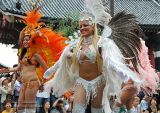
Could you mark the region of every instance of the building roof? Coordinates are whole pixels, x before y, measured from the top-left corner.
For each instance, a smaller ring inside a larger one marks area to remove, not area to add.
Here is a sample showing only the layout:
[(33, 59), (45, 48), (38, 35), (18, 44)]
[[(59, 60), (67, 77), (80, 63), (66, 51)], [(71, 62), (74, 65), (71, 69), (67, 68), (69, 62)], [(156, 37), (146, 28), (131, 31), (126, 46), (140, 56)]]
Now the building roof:
[[(138, 18), (138, 21), (142, 24), (149, 24), (154, 25), (152, 24), (158, 25), (156, 24), (160, 25), (160, 5), (158, 4), (159, 0), (115, 0), (115, 4), (114, 2), (115, 8), (115, 13), (117, 13), (121, 11), (126, 10), (127, 12), (135, 14)], [(42, 6), (41, 10), (42, 14), (46, 17), (59, 18), (65, 18), (69, 16), (73, 16), (72, 17), (79, 13), (79, 12), (83, 10), (84, 6), (83, 0), (42, 0), (40, 4)], [(21, 4), (21, 8), (20, 10), (16, 8), (16, 6), (17, 0), (0, 0), (0, 10), (6, 13), (7, 12), (13, 14), (23, 15), (24, 13), (25, 12), (31, 9), (32, 9), (32, 7), (28, 0), (18, 0)], [(110, 5), (106, 5), (110, 2), (106, 2), (109, 0), (103, 0), (103, 1), (107, 7), (108, 6)]]
[[(18, 44), (19, 36), (20, 31), (21, 31), (24, 26), (24, 24), (19, 22), (20, 21), (11, 22), (5, 21), (4, 22), (2, 18), (3, 18), (1, 14), (0, 15), (0, 43), (9, 44)], [(17, 45), (16, 46), (17, 48)]]
[(160, 25), (160, 6), (157, 1), (151, 0), (115, 0), (115, 12), (119, 12), (125, 10), (130, 13), (131, 13), (135, 14), (138, 18), (138, 20), (140, 23), (141, 24), (156, 25)]
[[(76, 15), (74, 14), (83, 10), (83, 0), (42, 0), (39, 4), (41, 7), (42, 5), (41, 12), (44, 16), (44, 17), (59, 18), (65, 18), (69, 16), (70, 14), (71, 16)], [(20, 0), (21, 5), (21, 9), (20, 10), (16, 8), (16, 4), (17, 0), (1, 0), (0, 2), (0, 6), (2, 6), (1, 10), (5, 11), (3, 12), (7, 12), (9, 13), (21, 15), (25, 13), (24, 12), (28, 11), (32, 9), (32, 5), (27, 1), (29, 0)]]

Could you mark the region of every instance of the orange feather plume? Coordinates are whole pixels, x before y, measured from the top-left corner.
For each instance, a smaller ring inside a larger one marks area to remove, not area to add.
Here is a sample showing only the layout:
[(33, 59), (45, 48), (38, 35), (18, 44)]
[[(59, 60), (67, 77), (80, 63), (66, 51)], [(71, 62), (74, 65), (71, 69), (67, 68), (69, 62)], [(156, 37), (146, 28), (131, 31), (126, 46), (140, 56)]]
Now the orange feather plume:
[[(56, 34), (56, 33), (52, 31), (52, 29), (44, 27), (44, 23), (38, 23), (38, 22), (42, 16), (43, 15), (39, 12), (39, 8), (38, 8), (36, 9), (35, 9), (26, 13), (27, 17), (26, 16), (25, 20), (27, 26), (24, 29), (22, 36), (23, 36), (21, 40), (23, 41), (25, 34), (29, 34), (31, 36), (30, 41), (30, 45), (29, 43), (30, 48), (29, 49), (29, 54), (28, 52), (30, 59), (33, 55), (34, 54), (38, 52), (41, 55), (48, 67), (51, 67), (59, 58), (62, 52), (66, 46), (66, 45), (64, 42), (68, 39), (66, 38), (61, 36), (60, 34)], [(37, 74), (40, 81), (42, 81), (44, 71), (42, 67), (40, 66), (41, 67), (37, 68)], [(23, 49), (23, 42), (21, 46)], [(54, 76), (53, 74), (52, 78)]]
[[(59, 58), (62, 52), (66, 46), (66, 44), (64, 42), (68, 39), (64, 37), (63, 37), (59, 34), (54, 33), (51, 29), (47, 28), (41, 28), (39, 32), (40, 32), (41, 36), (39, 35), (32, 35), (32, 36), (30, 40), (30, 51), (31, 53), (38, 52), (39, 52), (39, 53), (45, 61), (48, 67), (51, 67)], [(41, 67), (37, 69), (37, 74), (39, 79), (42, 80), (43, 74), (44, 73), (43, 68), (41, 68)], [(34, 39), (34, 43), (32, 43), (33, 41)], [(53, 76), (50, 78), (51, 79)]]
[(41, 19), (42, 15), (39, 11), (39, 8), (35, 9), (31, 11), (29, 11), (25, 14), (27, 15), (25, 19), (26, 24), (30, 26), (30, 25), (33, 26), (37, 25), (38, 21)]

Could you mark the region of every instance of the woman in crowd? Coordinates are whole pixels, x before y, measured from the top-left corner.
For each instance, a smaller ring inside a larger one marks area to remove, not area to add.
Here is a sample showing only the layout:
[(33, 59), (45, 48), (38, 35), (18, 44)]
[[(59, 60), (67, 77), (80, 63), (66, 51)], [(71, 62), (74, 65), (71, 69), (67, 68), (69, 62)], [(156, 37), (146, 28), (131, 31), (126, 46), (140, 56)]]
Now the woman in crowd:
[(58, 98), (53, 104), (51, 108), (51, 110), (52, 108), (51, 113), (67, 113), (67, 111), (64, 104), (64, 98), (60, 97), (62, 98)]
[(42, 106), (43, 106), (41, 111), (38, 113), (50, 113), (50, 103), (47, 99), (46, 101), (44, 101)]
[[(44, 78), (49, 78), (50, 74), (55, 73), (55, 77), (50, 81), (45, 84), (46, 87), (53, 87), (53, 91), (60, 96), (67, 90), (74, 90), (74, 97), (73, 108), (72, 113), (84, 113), (87, 105), (91, 98), (91, 107), (92, 113), (102, 113), (104, 109), (105, 113), (111, 113), (108, 97), (114, 94), (118, 97), (118, 103), (115, 107), (119, 107), (123, 105), (128, 105), (128, 112), (132, 106), (131, 100), (134, 96), (137, 91), (138, 84), (141, 84), (140, 79), (143, 79), (138, 76), (139, 69), (141, 66), (138, 54), (141, 49), (141, 41), (139, 37), (133, 30), (137, 30), (141, 32), (134, 15), (128, 14), (122, 12), (116, 15), (111, 19), (110, 15), (104, 11), (104, 8), (100, 0), (93, 1), (89, 0), (85, 0), (87, 10), (82, 13), (79, 21), (79, 25), (81, 37), (77, 42), (66, 47), (61, 56), (58, 62), (52, 67), (45, 72)], [(101, 37), (98, 36), (97, 29), (97, 24), (104, 26), (103, 32)], [(152, 84), (151, 90), (154, 91), (156, 84)], [(144, 88), (146, 88), (146, 84), (142, 83)], [(152, 81), (156, 82), (155, 77)], [(121, 89), (122, 82), (124, 84)], [(126, 103), (130, 100), (128, 104)]]

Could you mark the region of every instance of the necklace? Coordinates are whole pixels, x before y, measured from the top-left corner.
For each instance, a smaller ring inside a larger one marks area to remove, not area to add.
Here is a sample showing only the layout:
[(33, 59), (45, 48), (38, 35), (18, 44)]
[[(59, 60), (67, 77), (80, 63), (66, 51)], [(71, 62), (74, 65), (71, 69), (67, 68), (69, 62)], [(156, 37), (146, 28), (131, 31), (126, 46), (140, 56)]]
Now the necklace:
[(91, 36), (84, 38), (84, 39), (82, 43), (84, 45), (88, 45), (92, 44), (93, 38), (93, 36)]

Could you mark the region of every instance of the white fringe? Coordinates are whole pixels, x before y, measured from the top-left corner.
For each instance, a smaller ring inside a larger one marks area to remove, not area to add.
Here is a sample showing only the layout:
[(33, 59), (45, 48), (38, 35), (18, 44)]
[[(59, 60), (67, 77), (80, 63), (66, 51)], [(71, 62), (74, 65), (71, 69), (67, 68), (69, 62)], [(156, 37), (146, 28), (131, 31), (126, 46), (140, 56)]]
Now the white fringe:
[(51, 89), (51, 88), (53, 89), (53, 93), (58, 96), (64, 95), (63, 94), (63, 93), (73, 87), (76, 81), (76, 77), (78, 77), (78, 70), (77, 72), (76, 70), (77, 74), (76, 72), (74, 75), (70, 69), (70, 65), (71, 65), (68, 58), (67, 59), (67, 54), (69, 51), (70, 47), (68, 45), (64, 50), (59, 60), (59, 67), (56, 72), (54, 78), (49, 81), (46, 83), (45, 84), (45, 90), (49, 93), (51, 92), (47, 91)]

